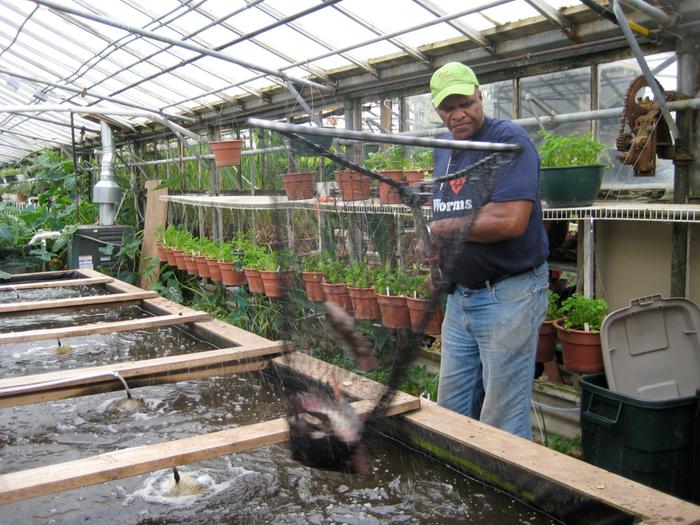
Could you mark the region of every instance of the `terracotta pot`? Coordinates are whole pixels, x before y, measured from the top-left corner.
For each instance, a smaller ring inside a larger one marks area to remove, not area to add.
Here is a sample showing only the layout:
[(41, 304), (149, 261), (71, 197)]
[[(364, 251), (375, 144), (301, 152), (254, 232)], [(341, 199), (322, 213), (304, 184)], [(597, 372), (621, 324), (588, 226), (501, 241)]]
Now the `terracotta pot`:
[(554, 320), (544, 321), (540, 327), (539, 332), (538, 348), (537, 349), (536, 362), (542, 363), (550, 361), (554, 359), (554, 355), (556, 344), (556, 331), (554, 325)]
[(299, 172), (297, 173), (289, 173), (281, 175), (285, 190), (288, 200), (300, 200), (313, 198), (314, 192), (314, 186), (315, 172)]
[[(401, 200), (399, 196), (398, 190), (385, 183), (379, 183), (378, 190), (380, 202), (384, 204), (400, 204)], [(378, 173), (398, 182), (404, 181), (404, 175), (402, 170), (382, 170)]]
[(242, 286), (246, 281), (244, 272), (237, 270), (235, 264), (232, 262), (218, 261), (218, 264), (221, 274), (222, 281), (225, 286)]
[(161, 262), (166, 262), (166, 250), (162, 243), (158, 242), (156, 242), (156, 246), (157, 252)]
[(285, 271), (270, 271), (260, 270), (260, 277), (261, 277), (265, 293), (269, 297), (281, 297), (285, 296), (287, 291), (291, 288), (295, 274), (295, 270)]
[(210, 275), (210, 279), (215, 282), (222, 282), (222, 275), (221, 270), (219, 266), (219, 262), (215, 259), (207, 258), (206, 261), (209, 268)]
[(195, 256), (194, 258), (198, 275), (203, 278), (210, 278), (210, 274), (209, 267), (207, 263), (207, 258), (204, 256)]
[(600, 332), (586, 332), (581, 330), (567, 329), (560, 325), (560, 320), (556, 320), (554, 324), (562, 348), (563, 366), (569, 370), (580, 373), (588, 373), (599, 372), (604, 370), (602, 355)]
[(211, 141), (210, 146), (215, 158), (216, 167), (234, 166), (239, 164), (241, 155), (242, 145), (242, 140), (222, 140), (220, 141)]
[(174, 254), (176, 261), (176, 267), (181, 270), (186, 270), (186, 266), (184, 256), (185, 258), (185, 253), (181, 250), (174, 250)]
[(256, 294), (265, 294), (264, 284), (260, 275), (260, 271), (256, 269), (245, 268), (244, 271), (248, 287), (250, 292)]
[(410, 315), (405, 296), (391, 296), (376, 294), (381, 314), (382, 323), (385, 327), (394, 329), (407, 328), (411, 327)]
[(371, 197), (370, 183), (370, 179), (358, 172), (347, 170), (335, 171), (335, 179), (339, 187), (342, 199), (347, 201), (366, 200)]
[[(406, 297), (406, 303), (408, 308), (411, 325), (411, 330), (415, 333), (420, 333), (432, 335), (437, 335), (441, 333), (441, 327), (444, 316), (444, 312), (440, 303), (434, 305), (434, 309), (426, 320), (423, 316), (427, 315), (431, 301), (426, 299)], [(422, 325), (424, 329), (420, 330)]]
[(309, 301), (322, 302), (326, 299), (322, 284), (324, 278), (324, 274), (320, 272), (302, 272), (302, 278)]
[(191, 254), (185, 253), (183, 257), (185, 264), (187, 273), (191, 275), (196, 275), (198, 274), (196, 262), (194, 256)]
[(326, 300), (334, 302), (343, 308), (347, 312), (352, 315), (352, 303), (348, 293), (346, 284), (334, 284), (323, 282), (322, 285), (326, 298)]
[(350, 297), (354, 314), (353, 314), (356, 319), (368, 320), (379, 319), (381, 315), (377, 301), (375, 292), (373, 288), (356, 288), (348, 286), (347, 289), (349, 297)]
[(419, 185), (424, 179), (424, 173), (422, 170), (414, 169), (404, 170), (404, 176), (407, 184), (414, 186), (415, 185)]
[(176, 257), (175, 250), (166, 248), (165, 250), (165, 254), (166, 258), (168, 264), (173, 267), (177, 267), (177, 262)]

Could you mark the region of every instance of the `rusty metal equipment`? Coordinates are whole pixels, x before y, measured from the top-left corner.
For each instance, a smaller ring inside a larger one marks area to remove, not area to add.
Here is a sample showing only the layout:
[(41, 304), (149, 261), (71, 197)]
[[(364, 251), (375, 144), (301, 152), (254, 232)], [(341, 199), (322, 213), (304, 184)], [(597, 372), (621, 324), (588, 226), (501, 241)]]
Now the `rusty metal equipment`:
[[(660, 108), (656, 101), (647, 97), (636, 97), (640, 90), (648, 85), (646, 78), (641, 74), (633, 80), (626, 92), (623, 113), (621, 118), (620, 129), (616, 142), (616, 147), (619, 152), (618, 158), (621, 163), (633, 166), (635, 176), (655, 176), (656, 156), (667, 159), (675, 159), (675, 150), (667, 124), (661, 117)], [(661, 85), (655, 80), (666, 102), (676, 100), (679, 95), (674, 91), (665, 91)], [(628, 125), (630, 131), (625, 131)]]

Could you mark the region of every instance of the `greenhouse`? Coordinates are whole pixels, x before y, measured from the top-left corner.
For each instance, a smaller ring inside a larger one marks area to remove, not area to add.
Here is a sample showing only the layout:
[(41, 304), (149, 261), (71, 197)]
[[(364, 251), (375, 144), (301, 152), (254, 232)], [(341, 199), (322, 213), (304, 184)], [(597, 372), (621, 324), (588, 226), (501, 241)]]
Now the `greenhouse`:
[(700, 3), (692, 0), (385, 0), (159, 0), (0, 0), (0, 491), (1, 523), (324, 523), (700, 524), (700, 139)]

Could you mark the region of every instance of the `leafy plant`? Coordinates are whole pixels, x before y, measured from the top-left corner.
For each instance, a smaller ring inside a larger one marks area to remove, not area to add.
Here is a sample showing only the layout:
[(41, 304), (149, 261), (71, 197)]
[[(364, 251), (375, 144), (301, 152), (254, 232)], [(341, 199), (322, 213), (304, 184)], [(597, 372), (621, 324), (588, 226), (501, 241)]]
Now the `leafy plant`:
[(557, 135), (551, 132), (545, 131), (539, 132), (544, 139), (538, 148), (542, 167), (554, 167), (577, 166), (592, 165), (601, 164), (599, 160), (600, 155), (608, 146), (592, 139), (591, 134), (579, 133), (572, 133), (565, 135)]
[(323, 251), (318, 252), (313, 252), (304, 256), (302, 262), (302, 270), (308, 272), (323, 272), (323, 268), (332, 261), (332, 257), (330, 253)]
[(376, 270), (370, 269), (365, 262), (355, 262), (346, 268), (344, 273), (345, 281), (348, 285), (354, 288), (368, 288), (372, 287)]
[(379, 294), (386, 295), (388, 289), (390, 295), (396, 295), (413, 296), (413, 292), (423, 286), (426, 277), (411, 274), (398, 270), (393, 270), (389, 271), (377, 271), (374, 287)]
[(560, 295), (550, 289), (548, 292), (548, 303), (545, 318), (546, 321), (551, 321), (559, 318), (560, 300)]
[(406, 168), (408, 164), (403, 148), (397, 145), (395, 145), (388, 148), (379, 150), (375, 152), (369, 153), (364, 163), (367, 168), (375, 171), (382, 170), (401, 170)]
[(608, 309), (608, 303), (603, 299), (596, 299), (588, 298), (578, 293), (576, 293), (564, 300), (558, 311), (559, 317), (564, 317), (563, 326), (568, 329), (585, 330), (587, 325), (589, 331), (599, 331)]
[(424, 148), (418, 150), (411, 156), (408, 165), (413, 168), (425, 171), (433, 168), (433, 149)]

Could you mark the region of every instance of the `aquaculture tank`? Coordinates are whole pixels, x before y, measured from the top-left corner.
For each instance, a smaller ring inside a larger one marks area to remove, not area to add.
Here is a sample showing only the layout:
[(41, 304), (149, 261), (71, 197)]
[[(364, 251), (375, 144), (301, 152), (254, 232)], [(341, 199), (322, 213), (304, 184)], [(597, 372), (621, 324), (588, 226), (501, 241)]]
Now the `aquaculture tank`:
[[(107, 305), (96, 303), (101, 296), (89, 296), (73, 311), (60, 298), (27, 312), (16, 302), (0, 316), (0, 365), (4, 372), (0, 381), (0, 500), (4, 523), (304, 523), (495, 523), (499, 524), (600, 523), (650, 523), (664, 519), (687, 524), (700, 515), (696, 506), (441, 408), (429, 401), (396, 391), (385, 414), (370, 427), (363, 457), (367, 469), (360, 475), (311, 468), (291, 459), (286, 418), (290, 396), (331, 380), (359, 414), (368, 414), (385, 388), (381, 384), (303, 353), (160, 298), (127, 299)], [(114, 281), (109, 281), (126, 295), (138, 292)]]

